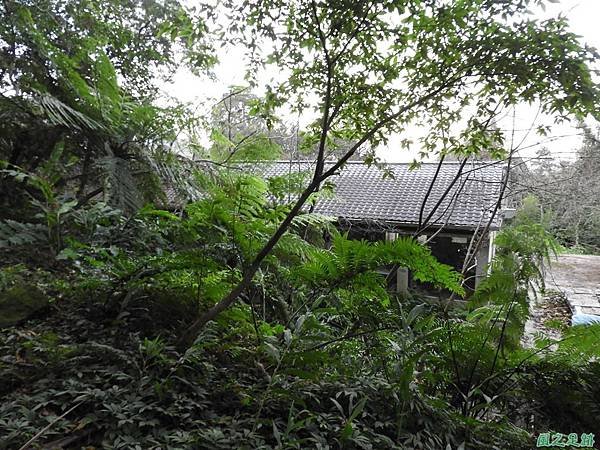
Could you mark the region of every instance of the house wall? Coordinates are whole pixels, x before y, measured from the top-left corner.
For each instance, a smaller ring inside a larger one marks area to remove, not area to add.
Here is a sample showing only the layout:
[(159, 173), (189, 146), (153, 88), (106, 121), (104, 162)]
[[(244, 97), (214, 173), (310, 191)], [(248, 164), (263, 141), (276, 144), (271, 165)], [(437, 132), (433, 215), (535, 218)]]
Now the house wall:
[(491, 231), (483, 242), (478, 251), (477, 257), (476, 278), (476, 286), (483, 279), (486, 277), (489, 271), (489, 265), (493, 259), (495, 255), (495, 249), (496, 251), (494, 240), (495, 240), (496, 232), (495, 231)]

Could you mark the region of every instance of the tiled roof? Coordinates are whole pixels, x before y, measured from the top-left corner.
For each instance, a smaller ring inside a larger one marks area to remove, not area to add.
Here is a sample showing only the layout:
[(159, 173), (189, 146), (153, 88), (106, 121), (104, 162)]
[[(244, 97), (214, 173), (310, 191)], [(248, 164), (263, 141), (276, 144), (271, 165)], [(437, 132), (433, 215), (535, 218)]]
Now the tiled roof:
[[(467, 164), (458, 180), (451, 185), (459, 169), (459, 164), (455, 162), (443, 163), (428, 199), (427, 192), (434, 177), (438, 163), (423, 163), (420, 168), (409, 170), (410, 164), (386, 164), (394, 178), (384, 178), (384, 172), (374, 166), (368, 166), (361, 162), (348, 162), (340, 172), (329, 179), (334, 185), (335, 196), (319, 199), (315, 206), (315, 212), (349, 221), (374, 221), (402, 227), (414, 227), (418, 225), (422, 202), (427, 199), (423, 215), (424, 219), (443, 196), (444, 198), (429, 221), (432, 226), (453, 229), (472, 230), (486, 225), (500, 195), (504, 169), (499, 163), (484, 162)], [(257, 171), (268, 177), (287, 174), (291, 172), (307, 172), (307, 183), (315, 163), (292, 161), (265, 163), (254, 166)], [(499, 213), (491, 225), (491, 229), (497, 229), (500, 223)], [(444, 192), (450, 187), (448, 194), (444, 197)]]

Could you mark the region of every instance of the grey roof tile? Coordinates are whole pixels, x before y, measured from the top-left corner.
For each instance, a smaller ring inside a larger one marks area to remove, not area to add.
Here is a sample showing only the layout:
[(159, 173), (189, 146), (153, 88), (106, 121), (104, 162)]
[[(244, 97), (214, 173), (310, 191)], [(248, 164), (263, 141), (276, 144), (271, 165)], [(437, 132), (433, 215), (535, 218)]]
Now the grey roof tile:
[[(335, 185), (333, 198), (320, 198), (316, 204), (314, 211), (323, 214), (351, 221), (378, 221), (403, 226), (414, 227), (418, 225), (421, 206), (436, 172), (437, 164), (422, 164), (420, 168), (411, 170), (409, 164), (392, 163), (387, 165), (393, 174), (393, 178), (383, 178), (384, 173), (375, 166), (368, 166), (361, 162), (350, 162), (337, 174), (329, 179)], [(475, 229), (478, 225), (485, 226), (499, 198), (503, 179), (504, 167), (498, 163), (482, 162), (484, 163), (469, 163), (463, 168), (463, 173), (449, 190), (448, 194), (434, 213), (431, 222), (433, 226), (455, 229)], [(431, 211), (455, 178), (459, 168), (459, 163), (451, 162), (443, 164), (424, 208), (424, 218)], [(266, 177), (286, 175), (291, 172), (305, 172), (309, 174), (314, 168), (314, 163), (293, 161), (281, 161), (270, 163), (263, 163), (252, 166)], [(500, 218), (495, 218), (491, 225), (492, 229), (498, 229)]]

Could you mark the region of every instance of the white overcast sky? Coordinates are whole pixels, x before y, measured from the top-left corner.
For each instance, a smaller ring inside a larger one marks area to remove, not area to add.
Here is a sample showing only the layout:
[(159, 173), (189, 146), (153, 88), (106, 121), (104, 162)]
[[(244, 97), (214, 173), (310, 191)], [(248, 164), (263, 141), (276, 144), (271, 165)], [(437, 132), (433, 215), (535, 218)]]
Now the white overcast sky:
[[(569, 159), (573, 157), (573, 153), (581, 143), (581, 139), (573, 125), (566, 124), (554, 125), (551, 117), (537, 117), (537, 108), (523, 105), (516, 108), (500, 125), (503, 130), (515, 130), (513, 139), (513, 131), (508, 131), (509, 143), (514, 140), (515, 145), (520, 144), (522, 157), (532, 157), (541, 146), (548, 147), (556, 159)], [(245, 68), (242, 48), (230, 48), (225, 52), (219, 52), (220, 62), (214, 70), (214, 79), (196, 77), (186, 70), (181, 70), (174, 75), (173, 82), (163, 87), (166, 93), (180, 100), (197, 104), (200, 109), (209, 110), (211, 105), (228, 92), (230, 85), (244, 85), (244, 76)], [(548, 3), (545, 11), (540, 10), (535, 13), (541, 18), (557, 17), (561, 13), (568, 18), (572, 32), (580, 36), (582, 41), (600, 50), (600, 0), (561, 0), (557, 3)], [(399, 148), (400, 136), (392, 136), (386, 148), (378, 149), (378, 155), (388, 162), (413, 161), (418, 151), (417, 146), (408, 151)], [(552, 132), (548, 137), (542, 138), (533, 132), (527, 134), (525, 130), (530, 129), (532, 125), (552, 125)], [(267, 72), (264, 78), (266, 82), (270, 77)], [(590, 121), (591, 126), (598, 125)], [(417, 137), (418, 131), (415, 135), (410, 137)], [(275, 67), (270, 68), (275, 71)]]

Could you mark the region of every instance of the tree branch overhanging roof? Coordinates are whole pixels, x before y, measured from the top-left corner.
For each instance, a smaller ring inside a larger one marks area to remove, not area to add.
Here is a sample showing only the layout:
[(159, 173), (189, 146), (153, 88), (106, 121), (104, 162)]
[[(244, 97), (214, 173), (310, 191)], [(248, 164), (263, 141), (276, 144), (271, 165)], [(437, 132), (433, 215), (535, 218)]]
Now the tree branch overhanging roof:
[[(461, 164), (454, 162), (443, 162), (436, 177), (437, 163), (424, 163), (418, 168), (411, 170), (411, 165), (404, 163), (387, 163), (387, 171), (353, 160), (329, 180), (334, 186), (334, 195), (330, 197), (325, 196), (318, 199), (313, 212), (338, 218), (346, 222), (381, 222), (400, 228), (418, 228), (421, 222), (431, 214), (428, 223), (431, 228), (469, 231), (479, 229), (489, 221), (501, 194), (501, 187), (504, 181), (505, 165), (498, 162), (470, 162), (463, 167), (461, 175), (457, 176)], [(254, 170), (266, 177), (282, 176), (305, 171), (309, 177), (314, 168), (314, 163), (307, 161), (278, 161), (270, 163), (262, 163), (254, 166)], [(496, 214), (491, 223), (490, 230), (499, 229), (501, 218)]]

